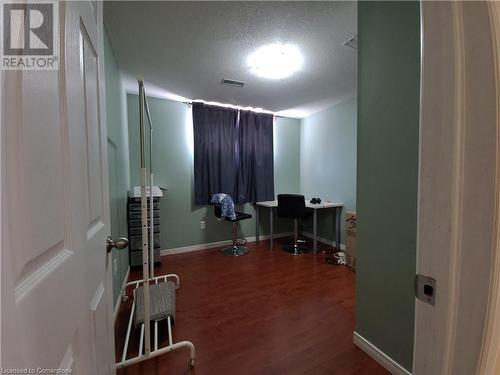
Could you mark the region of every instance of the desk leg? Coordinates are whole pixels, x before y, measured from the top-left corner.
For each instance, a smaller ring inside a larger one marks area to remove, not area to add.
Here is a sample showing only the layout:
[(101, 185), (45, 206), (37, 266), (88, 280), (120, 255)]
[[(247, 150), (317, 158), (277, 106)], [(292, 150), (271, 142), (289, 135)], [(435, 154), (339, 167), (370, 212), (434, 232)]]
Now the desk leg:
[(335, 238), (336, 243), (336, 247), (339, 251), (340, 250), (341, 244), (340, 245), (341, 225), (341, 215), (342, 207), (337, 207), (336, 210), (336, 240)]
[(317, 254), (317, 209), (314, 209), (313, 220), (313, 248), (314, 254)]
[(273, 209), (274, 208), (270, 207), (270, 226), (270, 248), (272, 251), (273, 247)]
[(260, 239), (260, 234), (259, 227), (260, 229), (259, 216), (259, 206), (257, 205), (255, 205), (256, 224), (256, 241), (258, 242)]

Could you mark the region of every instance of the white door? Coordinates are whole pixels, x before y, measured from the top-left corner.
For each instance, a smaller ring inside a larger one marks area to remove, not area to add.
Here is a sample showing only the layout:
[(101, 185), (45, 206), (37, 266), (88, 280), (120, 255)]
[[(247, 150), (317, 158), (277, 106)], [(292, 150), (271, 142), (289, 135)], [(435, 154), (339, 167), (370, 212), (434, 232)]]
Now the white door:
[(114, 356), (111, 311), (111, 285), (109, 256), (106, 252), (105, 241), (110, 228), (109, 223), (105, 110), (104, 98), (102, 2), (78, 1), (59, 2), (59, 20), (60, 40), (59, 71), (2, 71), (1, 102), (2, 108), (2, 175), (1, 334), (1, 368), (69, 368), (74, 373), (89, 375), (113, 373)]
[(413, 374), (439, 374), (468, 375), (477, 373), (485, 334), (494, 238), (495, 210), (498, 191), (497, 152), (499, 145), (497, 116), (500, 85), (496, 86), (495, 80), (500, 83), (499, 61), (495, 61), (495, 34), (492, 28), (491, 2), (428, 2), (422, 1), (422, 77), (421, 110), (417, 273), (436, 279), (435, 290), (428, 289), (429, 294), (434, 293), (436, 303), (432, 305), (417, 299)]

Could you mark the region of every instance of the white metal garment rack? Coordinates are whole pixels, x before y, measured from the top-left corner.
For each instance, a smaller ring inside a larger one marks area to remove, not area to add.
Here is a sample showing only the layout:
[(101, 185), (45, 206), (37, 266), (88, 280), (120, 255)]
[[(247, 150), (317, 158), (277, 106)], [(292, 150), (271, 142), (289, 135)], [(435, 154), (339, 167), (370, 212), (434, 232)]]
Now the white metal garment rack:
[[(195, 362), (195, 346), (189, 341), (173, 342), (171, 316), (167, 317), (168, 345), (164, 347), (159, 348), (158, 320), (154, 320), (153, 335), (153, 349), (151, 349), (150, 294), (150, 284), (165, 282), (169, 279), (173, 279), (176, 291), (179, 287), (179, 278), (177, 274), (154, 275), (154, 253), (153, 188), (152, 147), (152, 136), (153, 128), (149, 106), (145, 93), (143, 79), (138, 79), (139, 91), (140, 156), (141, 160), (141, 214), (142, 236), (143, 274), (143, 280), (128, 282), (122, 289), (123, 300), (128, 300), (127, 288), (132, 287), (134, 291), (143, 285), (144, 299), (144, 321), (140, 327), (140, 337), (137, 357), (127, 358), (131, 333), (134, 328), (133, 322), (136, 306), (135, 299), (132, 304), (121, 361), (114, 366), (118, 369), (144, 361), (181, 348), (189, 348), (190, 352), (189, 366), (193, 367)], [(145, 143), (144, 110), (146, 108), (150, 132), (149, 143), (149, 198), (150, 240), (148, 240), (148, 214), (146, 186), (148, 173), (145, 160)]]

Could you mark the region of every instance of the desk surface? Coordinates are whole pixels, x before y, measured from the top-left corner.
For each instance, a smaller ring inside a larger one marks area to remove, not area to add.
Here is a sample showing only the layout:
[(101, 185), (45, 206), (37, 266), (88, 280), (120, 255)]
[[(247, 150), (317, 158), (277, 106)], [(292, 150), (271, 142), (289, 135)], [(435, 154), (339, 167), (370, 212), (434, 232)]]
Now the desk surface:
[[(322, 209), (339, 207), (343, 207), (343, 203), (323, 201), (319, 204), (314, 204), (310, 203), (310, 200), (306, 200), (306, 207), (314, 209)], [(275, 201), (270, 201), (256, 202), (256, 205), (266, 207), (277, 207), (278, 204), (277, 200), (273, 200)]]

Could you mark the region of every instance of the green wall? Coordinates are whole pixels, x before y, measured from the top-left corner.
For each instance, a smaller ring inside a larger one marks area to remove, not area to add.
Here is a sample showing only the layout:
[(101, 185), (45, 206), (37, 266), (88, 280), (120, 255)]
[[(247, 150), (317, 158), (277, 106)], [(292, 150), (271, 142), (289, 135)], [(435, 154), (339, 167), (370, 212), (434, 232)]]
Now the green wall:
[[(110, 205), (111, 234), (113, 238), (127, 236), (127, 214), (126, 209), (128, 189), (130, 185), (130, 174), (128, 148), (128, 135), (125, 116), (125, 95), (121, 84), (119, 72), (108, 37), (105, 33), (104, 46), (105, 80), (108, 141), (108, 161)], [(121, 286), (129, 266), (128, 249), (119, 251), (113, 250), (112, 257), (113, 293), (114, 301), (118, 300)]]
[(300, 189), (300, 132), (301, 124), (300, 120), (287, 118), (277, 118), (275, 124), (273, 138), (274, 136), (274, 166), (275, 188), (275, 194), (282, 193), (299, 193)]
[[(301, 191), (307, 198), (319, 197), (323, 200), (335, 201), (344, 203), (344, 210), (356, 211), (356, 149), (357, 107), (356, 97), (302, 119), (300, 139), (301, 144), (300, 171)], [(332, 209), (324, 212), (319, 211), (318, 226), (318, 236), (334, 241), (335, 218)], [(345, 221), (342, 216), (341, 225), (341, 243), (345, 243)], [(312, 223), (307, 222), (307, 231), (312, 233)]]
[[(155, 177), (155, 184), (168, 189), (161, 201), (161, 249), (168, 249), (227, 240), (232, 237), (229, 223), (218, 221), (214, 216), (212, 206), (193, 206), (193, 157), (191, 108), (180, 102), (150, 97), (149, 101), (154, 127), (153, 136), (153, 165)], [(275, 124), (275, 193), (286, 192), (299, 193), (300, 120), (278, 118)], [(130, 165), (131, 185), (140, 185), (140, 165), (138, 115), (138, 95), (127, 95), (127, 102), (129, 125)], [(255, 236), (255, 212), (251, 204), (237, 208), (254, 216), (251, 220), (245, 220), (240, 223), (240, 234), (245, 237)], [(292, 231), (292, 226), (290, 222), (277, 220), (275, 233)], [(261, 209), (261, 234), (268, 234), (268, 218), (267, 211)], [(200, 230), (200, 220), (207, 220), (207, 230)]]
[(413, 285), (416, 267), (417, 187), (419, 126), (420, 23), (419, 2), (358, 2), (358, 31), (359, 39), (358, 62), (358, 130), (357, 163), (357, 216), (356, 331), (390, 357), (408, 370), (412, 370), (414, 330), (414, 296)]

